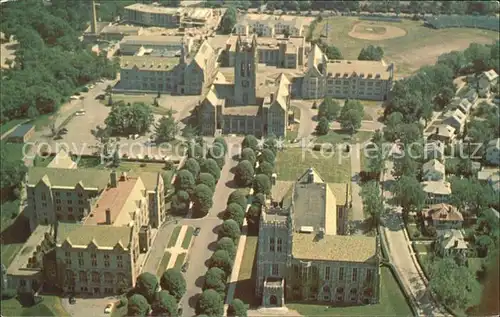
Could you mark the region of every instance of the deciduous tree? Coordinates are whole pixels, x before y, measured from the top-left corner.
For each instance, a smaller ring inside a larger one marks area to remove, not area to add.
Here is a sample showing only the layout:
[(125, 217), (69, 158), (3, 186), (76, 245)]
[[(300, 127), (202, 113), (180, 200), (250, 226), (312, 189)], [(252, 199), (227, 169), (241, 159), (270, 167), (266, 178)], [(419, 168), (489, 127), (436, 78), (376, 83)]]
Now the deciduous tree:
[(165, 271), (161, 276), (160, 283), (162, 290), (167, 291), (178, 301), (182, 298), (186, 291), (186, 282), (182, 274), (178, 269), (174, 268), (170, 268)]
[(231, 303), (228, 308), (228, 316), (237, 317), (247, 317), (247, 306), (242, 300), (238, 299), (233, 299)]
[(189, 192), (191, 191), (194, 186), (195, 182), (195, 180), (193, 174), (188, 170), (181, 170), (177, 173), (176, 178), (174, 184), (176, 190), (183, 190)]
[(203, 184), (199, 184), (194, 188), (193, 195), (193, 211), (197, 217), (201, 217), (205, 216), (213, 205), (213, 193), (211, 189), (207, 186)]
[(150, 309), (150, 306), (147, 300), (143, 295), (139, 294), (134, 294), (129, 298), (127, 308), (127, 316), (147, 316), (148, 313)]
[(263, 174), (259, 174), (257, 175), (256, 175), (254, 180), (253, 183), (253, 188), (255, 193), (257, 193), (270, 194), (271, 188), (271, 183), (270, 179), (267, 175)]
[(153, 315), (158, 316), (166, 316), (177, 317), (177, 302), (175, 297), (171, 295), (168, 291), (162, 290), (156, 294), (156, 299), (152, 305)]
[(154, 298), (154, 294), (155, 294), (157, 290), (159, 285), (156, 276), (148, 272), (143, 272), (145, 273), (142, 273), (137, 277), (136, 286), (135, 288), (137, 292), (146, 298), (148, 302), (152, 302)]
[(156, 142), (159, 143), (165, 142), (169, 142), (175, 139), (180, 130), (178, 123), (173, 116), (172, 111), (169, 111), (167, 115), (161, 117), (157, 124), (155, 124), (155, 128)]
[(220, 170), (218, 165), (216, 161), (212, 159), (207, 159), (203, 161), (203, 164), (201, 164), (201, 172), (210, 174), (214, 177), (216, 181), (218, 181), (220, 177)]
[(233, 266), (233, 262), (229, 255), (227, 251), (223, 250), (219, 250), (215, 252), (214, 252), (211, 258), (210, 257), (209, 266), (211, 268), (216, 267), (222, 269), (226, 274), (228, 277), (231, 273), (232, 267)]
[(199, 176), (198, 180), (198, 184), (203, 184), (207, 186), (214, 192), (215, 192), (215, 188), (216, 184), (215, 178), (209, 173), (200, 173)]
[(241, 234), (240, 227), (234, 220), (230, 219), (224, 221), (219, 230), (219, 235), (222, 237), (228, 237), (235, 241), (238, 239)]
[(196, 314), (201, 315), (199, 314), (204, 314), (208, 316), (214, 317), (219, 316), (223, 316), (224, 310), (223, 300), (219, 294), (215, 290), (210, 289), (203, 291), (197, 303), (196, 308)]
[(235, 173), (234, 180), (238, 186), (243, 187), (247, 187), (251, 185), (253, 181), (254, 175), (254, 170), (252, 164), (248, 161), (243, 160), (239, 162), (235, 169)]

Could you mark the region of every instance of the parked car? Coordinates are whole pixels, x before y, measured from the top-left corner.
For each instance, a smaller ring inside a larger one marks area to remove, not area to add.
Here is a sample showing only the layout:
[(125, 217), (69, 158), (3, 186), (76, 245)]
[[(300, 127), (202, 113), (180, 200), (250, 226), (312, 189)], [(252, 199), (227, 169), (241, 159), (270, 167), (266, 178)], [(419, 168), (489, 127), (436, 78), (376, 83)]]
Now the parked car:
[(185, 271), (186, 273), (189, 266), (189, 263), (187, 262), (185, 263), (184, 263), (181, 269), (181, 271), (185, 273)]
[(96, 96), (95, 99), (98, 100), (104, 100), (105, 98), (105, 94), (100, 94)]
[(75, 297), (71, 295), (69, 298), (69, 302), (72, 306), (73, 305), (76, 303), (76, 299)]
[(112, 310), (114, 305), (113, 303), (108, 303), (110, 304), (107, 304), (104, 310), (105, 315), (106, 314), (110, 314)]
[(86, 111), (83, 109), (78, 110), (75, 114), (77, 116), (82, 116), (86, 114)]
[(178, 309), (177, 314), (178, 316), (182, 316), (183, 311), (183, 307), (181, 305)]
[(66, 128), (61, 128), (60, 132), (65, 133), (69, 132), (68, 131), (68, 129)]
[(201, 230), (201, 228), (200, 227), (196, 227), (193, 234), (194, 236), (198, 236)]

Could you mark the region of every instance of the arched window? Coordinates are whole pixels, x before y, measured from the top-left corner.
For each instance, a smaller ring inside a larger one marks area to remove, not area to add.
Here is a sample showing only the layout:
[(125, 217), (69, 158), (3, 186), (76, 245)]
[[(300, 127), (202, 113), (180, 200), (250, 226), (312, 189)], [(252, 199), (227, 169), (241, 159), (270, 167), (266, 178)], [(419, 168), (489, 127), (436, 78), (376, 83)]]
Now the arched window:
[(95, 283), (100, 283), (100, 274), (97, 272), (92, 272), (92, 282)]
[(277, 252), (282, 252), (282, 240), (283, 239), (279, 238), (277, 240)]
[(350, 300), (352, 301), (356, 301), (357, 299), (357, 290), (358, 289), (354, 288), (350, 290)]
[(344, 291), (343, 287), (338, 287), (336, 290), (337, 293), (344, 293)]
[(272, 236), (269, 241), (270, 241), (269, 246), (269, 251), (271, 252), (275, 252), (275, 240)]
[(107, 284), (113, 284), (114, 282), (114, 277), (112, 273), (106, 272), (104, 274), (104, 282)]

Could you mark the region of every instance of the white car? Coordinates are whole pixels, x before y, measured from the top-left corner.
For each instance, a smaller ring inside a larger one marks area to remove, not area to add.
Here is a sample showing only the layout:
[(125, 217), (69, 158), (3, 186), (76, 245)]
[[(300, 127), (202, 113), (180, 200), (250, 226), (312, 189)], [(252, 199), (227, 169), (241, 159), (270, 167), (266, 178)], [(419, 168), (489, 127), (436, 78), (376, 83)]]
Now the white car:
[(86, 111), (83, 109), (78, 110), (75, 114), (77, 116), (82, 116), (86, 114)]
[(112, 311), (114, 304), (112, 303), (108, 303), (110, 304), (107, 304), (104, 310), (105, 315), (106, 314), (110, 314)]
[(92, 84), (87, 87), (90, 89), (92, 89), (96, 86)]
[(74, 95), (70, 97), (70, 100), (79, 100), (80, 98), (80, 96), (78, 96)]

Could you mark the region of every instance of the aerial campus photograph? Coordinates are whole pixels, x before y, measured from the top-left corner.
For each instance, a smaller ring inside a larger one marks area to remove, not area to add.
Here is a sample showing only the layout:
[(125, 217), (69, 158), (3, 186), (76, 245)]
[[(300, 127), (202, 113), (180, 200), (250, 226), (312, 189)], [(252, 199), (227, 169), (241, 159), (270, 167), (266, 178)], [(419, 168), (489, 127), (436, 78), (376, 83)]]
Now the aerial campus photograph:
[(500, 172), (500, 5), (498, 1), (374, 1), (150, 0), (1, 0), (0, 5), (1, 84), (0, 88), (1, 272), (1, 316), (169, 316), (173, 317), (322, 316), (499, 316)]

